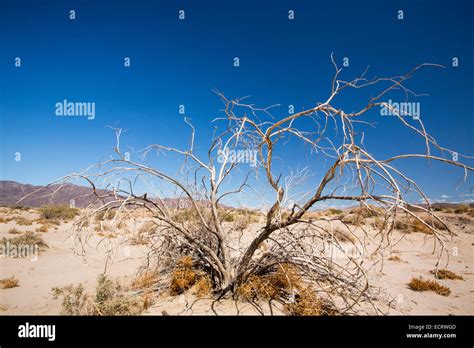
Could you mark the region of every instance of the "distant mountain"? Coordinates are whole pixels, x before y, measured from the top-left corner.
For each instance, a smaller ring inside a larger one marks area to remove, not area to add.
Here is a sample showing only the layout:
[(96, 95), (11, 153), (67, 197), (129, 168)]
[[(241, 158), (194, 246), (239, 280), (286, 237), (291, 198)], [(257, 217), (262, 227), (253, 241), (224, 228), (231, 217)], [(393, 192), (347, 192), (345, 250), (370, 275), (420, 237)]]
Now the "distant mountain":
[[(94, 202), (97, 198), (90, 187), (83, 186), (67, 183), (63, 185), (52, 185), (47, 187), (43, 186), (35, 186), (28, 184), (23, 184), (12, 181), (0, 181), (0, 206), (15, 206), (17, 205), (29, 207), (40, 207), (46, 205), (70, 205), (73, 199), (76, 208), (83, 208)], [(190, 200), (186, 198), (165, 198), (162, 200), (169, 208), (190, 208), (192, 205)], [(109, 194), (113, 191), (103, 190), (97, 190), (97, 193), (102, 196), (106, 194)], [(161, 206), (160, 200), (148, 197), (149, 199)], [(20, 202), (16, 203), (21, 199), (29, 194), (29, 196)], [(106, 202), (113, 200), (110, 198), (106, 198)], [(219, 206), (227, 208), (224, 204)]]
[[(85, 207), (94, 201), (96, 197), (92, 192), (91, 188), (67, 183), (63, 185), (52, 185), (48, 187), (42, 186), (35, 186), (28, 184), (23, 184), (12, 181), (0, 181), (0, 206), (13, 206), (18, 205), (30, 207), (40, 207), (46, 205), (70, 205), (73, 199), (76, 207), (80, 208)], [(103, 190), (97, 190), (100, 195), (107, 193), (109, 191)], [(30, 194), (32, 194), (19, 203), (17, 201)]]

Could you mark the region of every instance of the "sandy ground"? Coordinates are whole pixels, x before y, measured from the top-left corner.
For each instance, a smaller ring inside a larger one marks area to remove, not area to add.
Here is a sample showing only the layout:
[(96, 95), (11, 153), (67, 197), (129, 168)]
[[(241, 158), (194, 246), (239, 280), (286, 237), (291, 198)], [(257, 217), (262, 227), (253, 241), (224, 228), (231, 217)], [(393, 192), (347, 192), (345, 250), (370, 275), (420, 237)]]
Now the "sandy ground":
[[(86, 247), (86, 257), (77, 254), (78, 247), (72, 243), (70, 236), (71, 222), (50, 228), (48, 232), (40, 233), (49, 248), (34, 257), (18, 258), (4, 257), (0, 258), (0, 280), (14, 275), (19, 281), (19, 286), (9, 289), (0, 289), (0, 315), (29, 314), (59, 314), (61, 310), (61, 300), (53, 298), (51, 288), (81, 283), (89, 290), (93, 290), (98, 276), (107, 264), (107, 273), (112, 277), (118, 277), (125, 283), (133, 280), (145, 254), (145, 246), (120, 243), (120, 237), (111, 239), (111, 245), (105, 242), (99, 243), (100, 237), (94, 234)], [(450, 256), (447, 268), (462, 276), (465, 280), (438, 280), (451, 289), (451, 295), (446, 297), (430, 292), (416, 292), (409, 289), (407, 285), (411, 278), (421, 276), (427, 279), (434, 279), (430, 271), (434, 268), (439, 254), (433, 251), (433, 240), (423, 233), (403, 234), (397, 231), (393, 231), (392, 240), (399, 241), (392, 246), (391, 252), (385, 255), (382, 262), (371, 269), (369, 274), (373, 284), (381, 288), (380, 296), (393, 300), (393, 308), (387, 309), (390, 314), (443, 314), (474, 314), (474, 225), (472, 219), (467, 223), (456, 222), (458, 217), (448, 214), (453, 230), (459, 235), (445, 244)], [(229, 315), (242, 314), (260, 314), (251, 304), (228, 302), (215, 303), (212, 309), (210, 299), (197, 299), (190, 295), (182, 295), (176, 297), (160, 296), (144, 314), (160, 314), (164, 311), (169, 314), (225, 314)], [(16, 221), (0, 222), (0, 237), (15, 237), (7, 232), (13, 227), (20, 231), (35, 231), (40, 225), (36, 223), (24, 226), (18, 225)], [(34, 210), (25, 211), (0, 208), (0, 217), (23, 217), (27, 220), (33, 221), (38, 217)], [(281, 308), (264, 306), (264, 314), (282, 314)], [(394, 261), (387, 258), (397, 255), (402, 260)], [(106, 252), (113, 249), (113, 258)], [(440, 268), (446, 267), (444, 258)]]

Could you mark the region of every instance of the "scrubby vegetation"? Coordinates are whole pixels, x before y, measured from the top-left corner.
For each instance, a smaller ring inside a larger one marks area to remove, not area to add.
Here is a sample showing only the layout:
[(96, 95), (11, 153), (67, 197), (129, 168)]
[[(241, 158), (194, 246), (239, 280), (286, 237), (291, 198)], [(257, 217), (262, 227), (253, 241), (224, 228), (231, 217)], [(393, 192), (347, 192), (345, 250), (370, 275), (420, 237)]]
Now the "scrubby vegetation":
[(14, 227), (12, 229), (11, 227), (8, 231), (9, 234), (20, 234), (23, 233)]
[(78, 215), (78, 209), (65, 205), (49, 205), (39, 208), (38, 211), (42, 218), (49, 220), (70, 220)]
[(444, 296), (449, 296), (451, 292), (451, 290), (447, 287), (433, 280), (425, 280), (420, 277), (418, 278), (412, 278), (408, 285), (411, 290), (416, 291), (432, 291), (436, 293), (437, 294)]
[(37, 246), (39, 250), (43, 250), (47, 248), (48, 248), (48, 246), (40, 236), (32, 232), (28, 231), (21, 235), (16, 237), (8, 238), (2, 238), (2, 243), (4, 244), (9, 243), (13, 245), (20, 246)]
[(17, 279), (13, 276), (10, 276), (12, 277), (1, 279), (0, 280), (0, 288), (2, 289), (6, 289), (13, 288), (19, 286), (19, 280)]
[(100, 275), (97, 280), (95, 295), (91, 295), (86, 292), (84, 286), (80, 284), (76, 286), (71, 285), (61, 288), (53, 287), (52, 292), (55, 298), (62, 297), (62, 314), (67, 315), (88, 315), (111, 316), (137, 315), (141, 313), (148, 304), (149, 298), (140, 299), (129, 294), (127, 294), (126, 289), (122, 287), (119, 283), (113, 281), (104, 275)]
[(437, 279), (443, 279), (460, 280), (464, 280), (463, 277), (449, 270), (445, 269), (441, 269), (439, 270), (432, 270), (431, 273), (434, 274)]

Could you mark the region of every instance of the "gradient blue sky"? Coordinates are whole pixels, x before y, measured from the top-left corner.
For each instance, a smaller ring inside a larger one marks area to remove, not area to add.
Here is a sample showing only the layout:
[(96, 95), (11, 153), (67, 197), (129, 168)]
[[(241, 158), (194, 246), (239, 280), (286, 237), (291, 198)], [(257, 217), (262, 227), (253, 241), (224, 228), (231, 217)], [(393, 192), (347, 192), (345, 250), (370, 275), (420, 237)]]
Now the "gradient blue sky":
[[(152, 143), (182, 146), (189, 132), (178, 111), (178, 105), (184, 104), (197, 129), (197, 145), (204, 148), (211, 133), (209, 121), (218, 116), (221, 103), (210, 89), (217, 88), (232, 97), (250, 95), (257, 105), (283, 104), (277, 115), (286, 115), (288, 103), (299, 110), (327, 98), (333, 71), (329, 56), (333, 51), (340, 64), (343, 57), (350, 57), (350, 65), (342, 77), (355, 77), (370, 64), (369, 77), (405, 73), (420, 62), (442, 63), (446, 68), (425, 70), (416, 75), (408, 86), (431, 96), (411, 100), (421, 102), (422, 118), (429, 131), (441, 144), (461, 153), (473, 155), (473, 108), (473, 6), (471, 1), (310, 1), (88, 1), (44, 1), (0, 0), (0, 179), (35, 184), (45, 184), (68, 173), (81, 170), (112, 153), (114, 134), (105, 126), (112, 125), (128, 129), (122, 144), (138, 149)], [(410, 173), (433, 200), (471, 200), (472, 179), (459, 186), (463, 171), (434, 163), (429, 167), (425, 161), (405, 161), (399, 166)], [(369, 116), (377, 125), (377, 131), (368, 131), (365, 143), (368, 149), (381, 158), (397, 153), (423, 151), (423, 143), (404, 130), (396, 120), (384, 118), (374, 112)], [(63, 100), (96, 102), (96, 119), (56, 117), (54, 104)], [(338, 100), (338, 106), (350, 107), (359, 105), (358, 95), (349, 95)], [(164, 157), (159, 164), (173, 169), (173, 159)], [(178, 21), (178, 9), (186, 10), (186, 21)], [(298, 156), (292, 156), (287, 166), (298, 167)], [(296, 19), (290, 22), (286, 16), (289, 9), (295, 10)], [(123, 57), (131, 57), (132, 67), (123, 68)], [(14, 67), (14, 57), (22, 57), (22, 68)], [(67, 12), (73, 8), (76, 12), (76, 20), (70, 21)], [(241, 67), (233, 68), (233, 57), (240, 57)], [(397, 20), (398, 9), (404, 10), (405, 20)], [(452, 57), (459, 57), (459, 67), (452, 68)], [(22, 154), (21, 162), (14, 161), (16, 151)], [(298, 151), (289, 146), (285, 151)]]

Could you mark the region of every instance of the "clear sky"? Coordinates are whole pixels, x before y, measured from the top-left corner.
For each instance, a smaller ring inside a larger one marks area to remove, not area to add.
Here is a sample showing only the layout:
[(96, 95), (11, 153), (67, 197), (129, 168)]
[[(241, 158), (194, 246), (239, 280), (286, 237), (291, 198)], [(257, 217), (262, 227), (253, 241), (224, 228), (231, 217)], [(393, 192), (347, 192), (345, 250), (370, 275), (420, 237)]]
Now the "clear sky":
[[(428, 62), (445, 65), (445, 69), (426, 69), (415, 76), (409, 87), (431, 96), (412, 99), (420, 103), (421, 117), (430, 133), (443, 145), (460, 153), (473, 155), (473, 17), (472, 1), (409, 0), (405, 1), (316, 1), (310, 0), (274, 1), (101, 1), (1, 0), (0, 5), (0, 179), (40, 185), (72, 172), (79, 171), (111, 154), (115, 139), (108, 125), (127, 128), (122, 145), (138, 149), (154, 142), (182, 147), (187, 138), (188, 129), (177, 109), (182, 103), (195, 126), (197, 147), (205, 148), (212, 131), (209, 121), (219, 116), (220, 100), (210, 91), (215, 87), (231, 97), (251, 95), (252, 101), (261, 106), (279, 103), (283, 106), (275, 111), (276, 116), (286, 115), (289, 103), (299, 111), (327, 98), (333, 71), (329, 56), (333, 52), (340, 65), (346, 56), (350, 63), (341, 77), (355, 77), (370, 64), (369, 77), (406, 73), (417, 64)], [(462, 201), (473, 198), (474, 184), (471, 179), (461, 186), (462, 170), (434, 163), (429, 167), (426, 161), (405, 161), (399, 166), (410, 173), (432, 200)], [(368, 149), (381, 158), (398, 153), (423, 151), (423, 143), (402, 129), (399, 122), (374, 112), (368, 117), (377, 124), (376, 132), (368, 130), (365, 142)], [(94, 102), (96, 106), (94, 121), (83, 117), (59, 117), (55, 115), (55, 104), (64, 100)], [(351, 109), (359, 105), (358, 95), (339, 98), (336, 104)], [(159, 165), (172, 171), (175, 164), (170, 157), (160, 159)], [(298, 156), (290, 156), (286, 166), (295, 168), (300, 165)], [(288, 20), (288, 10), (295, 10), (295, 20)], [(131, 67), (124, 67), (124, 57), (131, 57)], [(179, 9), (185, 10), (185, 20), (178, 20)], [(453, 56), (459, 58), (459, 67), (452, 67)], [(69, 10), (75, 10), (76, 20), (69, 19)], [(403, 10), (404, 20), (397, 19), (397, 10)], [(234, 56), (241, 60), (238, 68), (233, 66)], [(21, 67), (15, 67), (15, 57), (21, 58)], [(21, 153), (21, 161), (14, 160), (17, 152)], [(287, 153), (299, 150), (288, 146)]]

